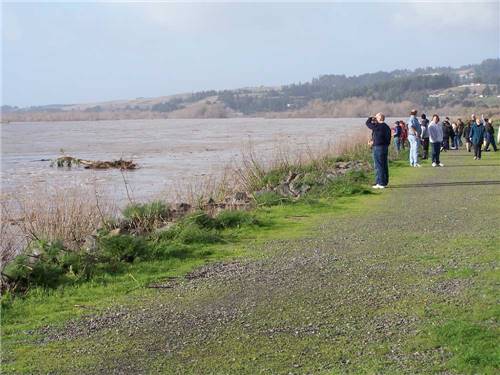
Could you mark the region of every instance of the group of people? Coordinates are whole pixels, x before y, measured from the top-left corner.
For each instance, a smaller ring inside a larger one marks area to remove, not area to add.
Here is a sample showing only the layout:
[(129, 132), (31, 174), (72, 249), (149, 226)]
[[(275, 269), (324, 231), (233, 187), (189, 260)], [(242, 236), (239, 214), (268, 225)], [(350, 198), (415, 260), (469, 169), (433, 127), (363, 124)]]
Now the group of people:
[[(432, 167), (445, 167), (440, 158), (440, 152), (460, 149), (464, 144), (468, 152), (474, 151), (474, 160), (480, 160), (482, 151), (490, 152), (490, 145), (495, 153), (498, 149), (495, 139), (495, 130), (491, 119), (484, 118), (484, 115), (477, 119), (475, 114), (471, 114), (471, 120), (466, 124), (460, 119), (452, 123), (448, 116), (441, 122), (439, 115), (434, 114), (430, 122), (424, 113), (418, 120), (417, 116), (418, 112), (414, 109), (410, 113), (410, 117), (407, 123), (401, 120), (396, 121), (392, 130), (385, 122), (385, 116), (381, 113), (369, 117), (366, 122), (366, 126), (373, 131), (371, 140), (376, 177), (376, 184), (372, 187), (378, 189), (386, 187), (389, 181), (388, 160), (388, 151), (392, 138), (396, 152), (409, 146), (409, 162), (412, 167), (420, 167), (419, 158), (428, 159), (430, 147), (432, 163)], [(500, 129), (499, 127), (498, 141), (500, 145)]]

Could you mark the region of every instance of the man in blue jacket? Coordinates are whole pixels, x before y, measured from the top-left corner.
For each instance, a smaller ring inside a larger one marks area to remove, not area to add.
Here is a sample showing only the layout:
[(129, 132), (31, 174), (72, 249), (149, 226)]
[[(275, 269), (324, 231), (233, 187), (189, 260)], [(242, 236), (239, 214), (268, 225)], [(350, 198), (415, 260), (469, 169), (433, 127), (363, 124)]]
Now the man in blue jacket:
[(377, 113), (376, 115), (367, 119), (366, 124), (367, 127), (372, 130), (372, 144), (374, 165), (376, 174), (376, 184), (372, 187), (375, 189), (383, 189), (388, 185), (389, 179), (388, 156), (388, 148), (391, 142), (391, 130), (385, 122), (385, 116), (381, 113)]
[(481, 160), (481, 150), (484, 138), (485, 130), (484, 126), (479, 118), (477, 118), (471, 128), (469, 136), (474, 149), (474, 160)]

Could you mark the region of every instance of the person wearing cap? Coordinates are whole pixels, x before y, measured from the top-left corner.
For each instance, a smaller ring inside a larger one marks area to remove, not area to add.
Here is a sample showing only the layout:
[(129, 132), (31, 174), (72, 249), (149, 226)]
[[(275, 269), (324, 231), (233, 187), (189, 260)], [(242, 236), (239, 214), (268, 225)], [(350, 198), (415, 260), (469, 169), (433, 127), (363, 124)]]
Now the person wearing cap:
[(388, 156), (388, 149), (391, 142), (391, 130), (385, 122), (385, 117), (383, 113), (378, 113), (374, 116), (367, 117), (366, 126), (372, 130), (372, 143), (373, 156), (376, 178), (376, 184), (372, 187), (375, 189), (383, 189), (388, 185), (389, 179)]
[(408, 138), (410, 145), (410, 154), (409, 159), (411, 167), (420, 167), (420, 164), (418, 162), (418, 147), (420, 142), (421, 132), (421, 127), (419, 122), (416, 116), (418, 111), (414, 109), (410, 113), (410, 117), (408, 123)]

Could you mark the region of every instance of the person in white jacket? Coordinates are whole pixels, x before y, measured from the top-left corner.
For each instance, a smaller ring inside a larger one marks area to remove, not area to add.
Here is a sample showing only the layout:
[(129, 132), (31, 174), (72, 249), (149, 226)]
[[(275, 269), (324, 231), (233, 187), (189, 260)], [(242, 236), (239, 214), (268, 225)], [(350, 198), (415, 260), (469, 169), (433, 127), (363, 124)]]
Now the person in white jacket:
[(441, 146), (443, 139), (443, 131), (442, 126), (439, 121), (440, 119), (438, 115), (434, 114), (431, 122), (428, 127), (429, 139), (431, 145), (432, 159), (432, 166), (434, 167), (438, 166), (443, 167), (445, 166), (440, 161), (440, 154)]

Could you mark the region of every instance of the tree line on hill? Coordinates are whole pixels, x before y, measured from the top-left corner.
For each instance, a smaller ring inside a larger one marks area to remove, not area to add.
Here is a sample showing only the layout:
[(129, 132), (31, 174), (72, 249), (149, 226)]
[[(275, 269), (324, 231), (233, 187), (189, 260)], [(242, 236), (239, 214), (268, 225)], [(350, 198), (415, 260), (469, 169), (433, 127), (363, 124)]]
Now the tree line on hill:
[[(309, 113), (312, 108), (324, 108), (327, 103), (350, 103), (349, 99), (356, 99), (358, 103), (376, 102), (395, 103), (412, 103), (422, 108), (466, 107), (489, 106), (484, 102), (479, 102), (475, 99), (480, 96), (475, 88), (463, 87), (459, 90), (455, 90), (451, 95), (435, 94), (460, 85), (481, 83), (481, 97), (496, 96), (500, 94), (500, 59), (486, 59), (480, 64), (463, 66), (459, 68), (443, 67), (434, 68), (430, 67), (411, 70), (395, 70), (391, 72), (379, 72), (350, 76), (333, 74), (323, 75), (303, 83), (296, 83), (275, 88), (224, 90), (219, 91), (211, 90), (176, 96), (161, 102), (127, 105), (121, 108), (109, 108), (99, 105), (86, 108), (80, 117), (85, 118), (86, 114), (106, 118), (116, 117), (121, 113), (128, 118), (140, 118), (142, 113), (150, 113), (143, 118), (155, 118), (183, 116), (204, 116), (208, 113), (212, 117), (218, 115), (225, 117), (240, 113), (249, 116), (267, 113)], [(9, 106), (2, 106), (2, 114), (69, 112), (65, 105), (51, 105), (39, 107), (21, 108)], [(493, 108), (500, 108), (494, 100)]]

